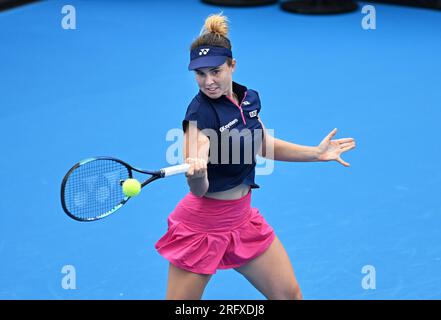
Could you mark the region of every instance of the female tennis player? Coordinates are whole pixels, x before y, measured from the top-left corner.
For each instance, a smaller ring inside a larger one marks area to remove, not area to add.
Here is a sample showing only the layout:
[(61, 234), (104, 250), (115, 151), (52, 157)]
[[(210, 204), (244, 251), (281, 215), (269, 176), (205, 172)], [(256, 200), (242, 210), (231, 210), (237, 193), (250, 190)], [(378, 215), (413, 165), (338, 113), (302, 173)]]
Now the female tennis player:
[[(236, 66), (228, 36), (228, 19), (222, 15), (211, 15), (206, 20), (201, 34), (191, 45), (189, 70), (194, 70), (199, 92), (190, 103), (183, 121), (184, 135), (184, 159), (191, 165), (186, 175), (190, 191), (178, 204), (168, 218), (168, 230), (155, 245), (158, 252), (170, 262), (166, 299), (200, 299), (210, 278), (219, 269), (233, 268), (241, 274), (268, 299), (302, 299), (302, 294), (288, 255), (273, 229), (265, 220), (257, 208), (251, 208), (251, 189), (260, 187), (255, 183), (255, 154), (279, 161), (337, 161), (346, 167), (350, 165), (341, 158), (342, 153), (355, 148), (355, 141), (351, 138), (332, 140), (337, 130), (330, 132), (318, 146), (302, 146), (278, 139), (268, 134), (259, 116), (261, 106), (258, 92), (232, 81), (232, 76)], [(240, 156), (238, 162), (232, 161), (234, 154), (223, 157), (227, 149), (220, 142), (227, 132), (233, 130), (242, 133), (239, 145)], [(245, 161), (246, 144), (252, 144), (260, 138), (261, 142), (253, 151), (252, 161)], [(217, 136), (206, 133), (214, 131)]]

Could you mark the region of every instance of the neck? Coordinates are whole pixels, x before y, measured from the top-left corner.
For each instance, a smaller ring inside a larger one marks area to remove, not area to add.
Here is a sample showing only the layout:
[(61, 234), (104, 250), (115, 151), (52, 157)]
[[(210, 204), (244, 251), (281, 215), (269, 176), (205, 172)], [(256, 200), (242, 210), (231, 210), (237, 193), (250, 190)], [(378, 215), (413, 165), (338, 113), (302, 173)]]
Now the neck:
[(227, 96), (232, 97), (233, 97), (233, 87), (232, 83), (231, 83), (227, 91)]
[(234, 100), (237, 100), (237, 96), (234, 94), (233, 89), (233, 84), (231, 83), (227, 91), (227, 94), (226, 95)]

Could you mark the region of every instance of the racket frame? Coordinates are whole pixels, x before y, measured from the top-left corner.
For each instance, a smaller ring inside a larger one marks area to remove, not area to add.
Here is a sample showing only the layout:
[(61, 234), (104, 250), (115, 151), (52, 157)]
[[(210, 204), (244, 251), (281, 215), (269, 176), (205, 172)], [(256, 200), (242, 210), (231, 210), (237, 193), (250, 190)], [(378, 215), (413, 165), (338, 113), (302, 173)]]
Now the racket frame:
[[(100, 157), (94, 157), (88, 158), (79, 162), (72, 167), (66, 174), (63, 179), (61, 189), (61, 201), (62, 207), (65, 213), (70, 217), (75, 220), (83, 222), (89, 222), (99, 220), (104, 218), (108, 216), (116, 211), (122, 207), (131, 197), (125, 196), (123, 200), (116, 206), (111, 210), (103, 214), (96, 217), (90, 218), (81, 218), (71, 213), (67, 208), (64, 197), (66, 184), (70, 176), (75, 170), (81, 166), (94, 161), (101, 160), (108, 160), (117, 162), (121, 164), (128, 169), (129, 178), (133, 178), (133, 171), (144, 174), (152, 175), (147, 179), (141, 183), (141, 188), (142, 188), (151, 182), (165, 176), (165, 173), (163, 169), (157, 171), (153, 171), (136, 168), (121, 160), (116, 158), (110, 157), (98, 156)], [(120, 181), (121, 185), (124, 181)]]

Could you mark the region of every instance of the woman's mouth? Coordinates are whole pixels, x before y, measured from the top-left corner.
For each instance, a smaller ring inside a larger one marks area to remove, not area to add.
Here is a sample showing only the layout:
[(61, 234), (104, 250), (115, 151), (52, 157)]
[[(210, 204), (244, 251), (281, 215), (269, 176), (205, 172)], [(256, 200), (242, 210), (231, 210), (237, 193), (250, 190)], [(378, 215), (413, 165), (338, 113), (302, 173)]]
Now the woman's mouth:
[(215, 93), (216, 92), (218, 88), (206, 88), (207, 92), (211, 93)]

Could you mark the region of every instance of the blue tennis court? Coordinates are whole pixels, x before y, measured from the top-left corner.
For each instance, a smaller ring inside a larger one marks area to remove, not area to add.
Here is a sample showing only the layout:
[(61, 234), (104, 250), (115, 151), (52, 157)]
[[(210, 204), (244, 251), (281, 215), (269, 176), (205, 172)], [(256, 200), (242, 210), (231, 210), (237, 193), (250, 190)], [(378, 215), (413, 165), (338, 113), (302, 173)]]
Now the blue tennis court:
[[(358, 147), (342, 156), (351, 166), (346, 168), (336, 162), (316, 163), (275, 162), (272, 173), (256, 175), (256, 182), (262, 187), (253, 191), (252, 203), (272, 226), (290, 256), (305, 299), (441, 299), (441, 172), (437, 163), (441, 156), (441, 88), (441, 68), (441, 11), (376, 4), (376, 30), (364, 30), (361, 24), (364, 14), (360, 10), (348, 14), (328, 16), (295, 15), (281, 10), (278, 5), (249, 8), (215, 7), (195, 0), (141, 1), (69, 1), (76, 11), (76, 30), (62, 29), (63, 1), (42, 1), (0, 13), (0, 83), (1, 191), (3, 198), (0, 204), (0, 299), (164, 299), (167, 285), (168, 261), (158, 254), (153, 245), (167, 230), (167, 216), (188, 191), (185, 177), (177, 176), (156, 182), (114, 215), (95, 223), (79, 223), (66, 216), (60, 204), (60, 186), (64, 175), (77, 161), (94, 156), (113, 156), (146, 170), (181, 163), (179, 132), (186, 108), (198, 89), (192, 73), (187, 71), (190, 43), (197, 37), (206, 15), (222, 11), (232, 21), (230, 34), (237, 63), (234, 79), (258, 91), (262, 102), (261, 118), (277, 137), (302, 145), (316, 146), (334, 127), (339, 129), (336, 138), (354, 137)], [(213, 275), (202, 299), (264, 299), (263, 295), (234, 270), (222, 270)], [(67, 275), (76, 288), (64, 288)], [(272, 164), (263, 162), (261, 168)]]

